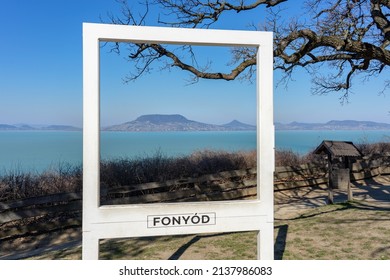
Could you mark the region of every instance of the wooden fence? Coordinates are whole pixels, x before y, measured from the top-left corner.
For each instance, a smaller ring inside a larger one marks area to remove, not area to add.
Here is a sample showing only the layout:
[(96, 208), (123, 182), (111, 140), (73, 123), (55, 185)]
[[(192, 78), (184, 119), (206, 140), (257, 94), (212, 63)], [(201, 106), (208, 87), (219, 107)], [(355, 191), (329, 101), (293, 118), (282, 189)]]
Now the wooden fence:
[(256, 196), (256, 168), (251, 169), (228, 171), (209, 175), (205, 175), (195, 178), (187, 178), (167, 181), (160, 183), (155, 182), (137, 185), (114, 187), (110, 187), (103, 186), (103, 190), (101, 195), (102, 199), (101, 204), (105, 205), (110, 204), (120, 204), (165, 202), (200, 201), (215, 200), (225, 200), (244, 199)]
[(368, 160), (362, 160), (357, 162), (352, 165), (351, 174), (351, 181), (355, 181), (362, 180), (374, 177), (381, 175), (390, 175), (390, 157), (382, 157), (375, 159), (371, 160), (367, 159)]
[[(160, 183), (155, 182), (137, 185), (114, 187), (101, 186), (101, 205), (118, 204), (152, 203), (159, 202), (173, 202), (219, 200), (250, 199), (256, 197), (257, 193), (256, 188), (256, 168), (251, 169), (228, 171), (215, 174), (201, 176), (197, 178), (189, 178), (173, 180)], [(49, 232), (55, 230), (81, 226), (82, 197), (81, 193), (62, 193), (44, 196), (28, 198), (4, 203), (0, 203), (0, 240), (8, 239), (17, 236), (22, 236), (26, 234), (37, 234), (43, 232)]]
[[(201, 176), (197, 178), (189, 178), (173, 180), (160, 183), (155, 182), (137, 185), (114, 187), (101, 186), (101, 205), (119, 204), (197, 201), (207, 201), (243, 199), (252, 199), (256, 197), (256, 168), (253, 169), (229, 171), (214, 174)], [(60, 193), (46, 196), (28, 198), (4, 203), (0, 203), (0, 241), (8, 239), (12, 237), (54, 231), (60, 229), (81, 227), (82, 197), (80, 193)], [(313, 165), (302, 165), (293, 167), (275, 167), (274, 191), (282, 191), (290, 189), (323, 185), (327, 184), (327, 168)], [(360, 180), (381, 175), (390, 175), (389, 158), (366, 161), (361, 161), (352, 165), (351, 176), (352, 181)]]
[(327, 169), (323, 167), (310, 164), (304, 164), (298, 166), (276, 167), (274, 177), (274, 190), (279, 191), (303, 187), (308, 187), (327, 183), (327, 179), (326, 175)]

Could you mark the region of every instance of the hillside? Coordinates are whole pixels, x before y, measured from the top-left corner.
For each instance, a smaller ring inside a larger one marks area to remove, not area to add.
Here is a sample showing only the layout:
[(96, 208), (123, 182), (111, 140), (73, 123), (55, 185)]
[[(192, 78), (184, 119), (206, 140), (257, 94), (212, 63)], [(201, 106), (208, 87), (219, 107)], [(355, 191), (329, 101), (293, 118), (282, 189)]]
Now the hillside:
[(190, 120), (183, 116), (178, 114), (168, 115), (154, 114), (149, 115), (144, 115), (139, 117), (135, 120), (121, 124), (110, 126), (103, 128), (103, 130), (108, 131), (133, 131), (137, 132), (148, 131), (225, 131), (248, 130), (255, 130), (257, 126), (254, 126), (242, 123), (236, 120), (224, 125), (217, 125), (204, 123)]
[(4, 124), (0, 124), (0, 130), (17, 130), (17, 127), (12, 125)]
[[(186, 117), (178, 114), (167, 115), (157, 114), (152, 114), (148, 115), (143, 115), (132, 121), (127, 122), (102, 128), (102, 130), (109, 131), (131, 131), (135, 132), (150, 131), (241, 131), (256, 130), (256, 126), (243, 123), (236, 120), (222, 125), (209, 124), (187, 119)], [(325, 123), (313, 123), (293, 122), (285, 124), (281, 123), (275, 123), (275, 130), (390, 130), (390, 124), (370, 121), (342, 120), (333, 120)], [(19, 131), (44, 130), (63, 131), (81, 131), (81, 128), (67, 125), (39, 125), (17, 124), (12, 125), (0, 123), (0, 131)]]
[(3, 130), (11, 131), (9, 130), (16, 131), (35, 131), (33, 130), (44, 131), (48, 130), (55, 131), (81, 131), (82, 129), (77, 127), (65, 125), (58, 125), (38, 126), (33, 126), (24, 124), (18, 125), (17, 125), (0, 124), (0, 131), (5, 131)]
[(223, 125), (224, 128), (232, 130), (256, 130), (256, 126), (251, 125), (243, 123), (242, 123), (236, 120), (234, 120), (231, 122)]
[(308, 123), (292, 122), (288, 124), (275, 123), (275, 129), (278, 130), (390, 130), (390, 124), (385, 123), (381, 123), (369, 121), (342, 120), (342, 121), (337, 120), (333, 120), (326, 123)]

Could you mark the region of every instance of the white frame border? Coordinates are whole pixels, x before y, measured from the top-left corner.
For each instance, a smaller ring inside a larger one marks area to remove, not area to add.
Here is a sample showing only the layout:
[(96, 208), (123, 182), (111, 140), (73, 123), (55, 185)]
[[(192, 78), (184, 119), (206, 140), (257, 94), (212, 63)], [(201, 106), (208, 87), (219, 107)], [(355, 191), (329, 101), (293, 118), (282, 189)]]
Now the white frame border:
[[(274, 259), (273, 179), (274, 163), (273, 89), (273, 32), (192, 29), (160, 27), (130, 26), (105, 24), (83, 23), (83, 182), (82, 259), (99, 259), (99, 240), (106, 238), (116, 238), (150, 236), (206, 233), (221, 232), (258, 231), (257, 257), (261, 259)], [(257, 61), (257, 188), (258, 196), (256, 200), (208, 202), (163, 203), (128, 205), (100, 206), (100, 102), (99, 59), (100, 41), (143, 43), (157, 43), (212, 46), (249, 46), (258, 48)], [(165, 214), (170, 215), (184, 213), (205, 213), (215, 211), (217, 220), (216, 224), (203, 226), (179, 227), (147, 228), (147, 216)]]

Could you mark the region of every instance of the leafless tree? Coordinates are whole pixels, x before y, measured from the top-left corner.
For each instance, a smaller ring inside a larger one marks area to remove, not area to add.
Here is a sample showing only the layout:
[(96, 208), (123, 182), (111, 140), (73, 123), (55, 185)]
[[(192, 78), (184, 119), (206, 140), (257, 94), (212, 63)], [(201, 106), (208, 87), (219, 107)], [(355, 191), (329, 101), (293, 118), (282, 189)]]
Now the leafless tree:
[[(386, 74), (390, 65), (390, 0), (318, 0), (296, 1), (297, 5), (304, 5), (306, 13), (303, 20), (296, 15), (286, 20), (284, 8), (285, 2), (293, 0), (154, 0), (144, 1), (145, 13), (136, 16), (127, 0), (117, 0), (121, 5), (123, 13), (119, 16), (111, 16), (110, 21), (117, 24), (145, 25), (151, 9), (159, 9), (158, 22), (162, 25), (191, 28), (209, 28), (223, 19), (224, 15), (230, 12), (243, 13), (247, 11), (264, 9), (268, 12), (266, 16), (258, 20), (266, 23), (260, 28), (274, 32), (274, 67), (285, 72), (285, 78), (289, 78), (296, 68), (305, 68), (313, 77), (313, 93), (324, 94), (331, 92), (340, 92), (342, 100), (348, 97), (354, 77), (359, 74), (366, 78)], [(196, 79), (216, 79), (233, 80), (239, 77), (251, 78), (256, 65), (255, 50), (247, 48), (233, 48), (230, 73), (214, 72), (207, 66), (198, 66), (195, 54), (189, 46), (174, 49), (158, 44), (132, 44), (130, 48), (129, 59), (135, 63), (135, 71), (127, 80), (132, 80), (151, 70), (154, 63), (165, 59), (164, 67), (176, 67), (189, 72)], [(384, 90), (390, 87), (390, 79), (384, 83)], [(318, 71), (327, 66), (330, 71)], [(113, 49), (119, 52), (119, 44)], [(187, 55), (183, 56), (183, 50), (187, 51)], [(322, 73), (327, 73), (325, 77)]]

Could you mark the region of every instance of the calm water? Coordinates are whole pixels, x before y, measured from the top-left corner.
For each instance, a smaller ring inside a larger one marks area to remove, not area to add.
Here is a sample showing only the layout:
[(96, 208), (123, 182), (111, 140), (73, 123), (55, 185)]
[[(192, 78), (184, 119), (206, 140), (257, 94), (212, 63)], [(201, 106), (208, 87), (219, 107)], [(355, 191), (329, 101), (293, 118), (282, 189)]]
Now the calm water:
[[(204, 149), (225, 150), (229, 151), (248, 150), (256, 149), (256, 132), (146, 132), (138, 133), (116, 132), (101, 132), (101, 157), (107, 159), (121, 157), (132, 157), (152, 155), (159, 151), (168, 156), (173, 156), (189, 154), (194, 151)], [(36, 131), (0, 131), (0, 173), (10, 170), (16, 170), (40, 172), (48, 168), (57, 166), (61, 163), (82, 164), (82, 132)], [(356, 143), (367, 142), (390, 142), (390, 131), (277, 131), (275, 137), (276, 141), (275, 145), (277, 149), (288, 149), (303, 154), (309, 152), (319, 145), (323, 139), (352, 141)]]
[(375, 131), (351, 130), (347, 130), (321, 131), (314, 130), (310, 131), (276, 131), (275, 140), (275, 145), (277, 149), (289, 149), (301, 154), (305, 154), (312, 151), (324, 140), (347, 141), (351, 141), (357, 144), (363, 143), (386, 142), (390, 142), (390, 131), (374, 130)]

